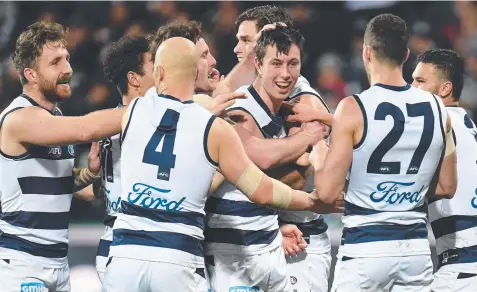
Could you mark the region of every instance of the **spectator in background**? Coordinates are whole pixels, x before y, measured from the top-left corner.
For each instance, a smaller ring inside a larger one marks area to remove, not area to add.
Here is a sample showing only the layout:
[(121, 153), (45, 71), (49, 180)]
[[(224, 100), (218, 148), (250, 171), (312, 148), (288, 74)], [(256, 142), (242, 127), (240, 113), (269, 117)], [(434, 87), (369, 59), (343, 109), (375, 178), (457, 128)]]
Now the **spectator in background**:
[(417, 64), (416, 65), (417, 56), (435, 47), (435, 44), (432, 38), (432, 34), (431, 27), (429, 23), (425, 21), (420, 20), (413, 23), (410, 28), (410, 37), (408, 46), (410, 50), (410, 54), (407, 61), (403, 64), (403, 72), (404, 78), (410, 85), (413, 81), (412, 74)]
[(467, 109), (474, 119), (477, 117), (477, 34), (471, 39), (469, 40), (467, 48), (467, 54), (466, 61), (467, 73), (464, 79), (464, 87), (461, 95), (460, 102), (461, 106)]
[(346, 84), (341, 74), (343, 66), (342, 62), (337, 54), (333, 53), (324, 53), (318, 60), (316, 66), (316, 70), (319, 72), (316, 78), (316, 85), (318, 92), (320, 92), (325, 99), (328, 104), (330, 108), (335, 108), (338, 102), (343, 98), (348, 95), (346, 91)]

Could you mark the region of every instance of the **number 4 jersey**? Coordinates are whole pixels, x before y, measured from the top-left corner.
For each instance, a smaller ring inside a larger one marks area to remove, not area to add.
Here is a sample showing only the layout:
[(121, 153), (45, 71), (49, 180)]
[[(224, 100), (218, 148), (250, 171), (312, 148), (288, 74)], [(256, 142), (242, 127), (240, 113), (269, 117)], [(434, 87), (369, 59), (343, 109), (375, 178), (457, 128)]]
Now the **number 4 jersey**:
[(128, 108), (129, 121), (122, 134), (121, 157), (121, 206), (113, 228), (113, 240), (110, 255), (114, 257), (121, 257), (141, 260), (165, 262), (199, 268), (204, 267), (203, 246), (204, 208), (208, 191), (217, 166), (210, 158), (207, 146), (208, 134), (215, 117), (206, 110), (191, 101), (182, 102), (174, 97), (166, 95), (157, 95), (154, 87), (143, 97), (135, 99)]
[(363, 114), (364, 128), (361, 141), (354, 147), (349, 186), (345, 199), (345, 210), (343, 218), (344, 227), (340, 255), (350, 257), (367, 257), (421, 255), (430, 254), (427, 227), (427, 215), (426, 195), (431, 181), (442, 158), (445, 144), (445, 129), (447, 114), (441, 101), (430, 93), (408, 85), (400, 87), (378, 84), (358, 95), (354, 96)]

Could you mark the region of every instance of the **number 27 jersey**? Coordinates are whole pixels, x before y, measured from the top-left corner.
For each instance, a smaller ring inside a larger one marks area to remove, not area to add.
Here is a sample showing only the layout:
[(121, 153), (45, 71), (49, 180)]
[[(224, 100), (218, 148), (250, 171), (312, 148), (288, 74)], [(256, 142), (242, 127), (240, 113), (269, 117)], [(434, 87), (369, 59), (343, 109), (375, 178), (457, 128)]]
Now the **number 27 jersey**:
[(360, 142), (354, 147), (349, 186), (345, 198), (345, 210), (343, 218), (344, 225), (342, 243), (340, 250), (341, 255), (352, 257), (354, 256), (369, 257), (430, 254), (427, 232), (427, 208), (425, 202), (427, 191), (443, 154), (445, 143), (445, 129), (447, 114), (441, 100), (430, 93), (408, 85), (400, 87), (376, 84), (355, 98), (362, 111), (364, 122), (363, 136)]

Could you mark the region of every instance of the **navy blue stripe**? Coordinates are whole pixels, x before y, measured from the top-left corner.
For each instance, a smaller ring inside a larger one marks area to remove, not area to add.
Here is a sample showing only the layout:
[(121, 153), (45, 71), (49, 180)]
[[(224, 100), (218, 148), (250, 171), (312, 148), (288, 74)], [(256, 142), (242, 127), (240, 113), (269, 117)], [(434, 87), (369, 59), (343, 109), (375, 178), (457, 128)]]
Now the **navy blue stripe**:
[(317, 219), (309, 222), (303, 223), (298, 223), (296, 222), (279, 220), (280, 225), (287, 224), (292, 224), (296, 225), (299, 230), (302, 231), (304, 237), (311, 235), (319, 235), (327, 231), (328, 230), (328, 226), (322, 217)]
[(190, 100), (182, 101), (179, 99), (171, 95), (161, 94), (160, 94), (157, 96), (164, 98), (179, 102), (185, 104), (189, 104), (193, 103), (193, 100)]
[(436, 239), (441, 237), (445, 235), (468, 229), (470, 228), (477, 227), (477, 216), (454, 215), (452, 216), (441, 218), (431, 222), (431, 226)]
[(3, 233), (0, 229), (0, 247), (11, 249), (23, 252), (36, 256), (50, 258), (63, 258), (67, 256), (68, 250), (68, 244), (64, 243), (54, 244), (49, 245), (45, 244), (40, 244), (31, 242), (14, 235)]
[(395, 224), (389, 225), (376, 225), (347, 228), (343, 228), (343, 234), (344, 244), (354, 244), (370, 242), (399, 240), (418, 239), (427, 239), (427, 231), (426, 224), (422, 223), (417, 224), (407, 225), (399, 225)]
[(108, 240), (105, 240), (101, 239), (98, 246), (97, 252), (97, 256), (108, 257), (109, 255), (110, 247), (112, 242)]
[(29, 159), (35, 159), (58, 160), (73, 159), (75, 158), (74, 151), (74, 145), (58, 146), (54, 146), (50, 147), (37, 145), (34, 145), (28, 149), (28, 153), (30, 154)]
[(68, 176), (66, 177), (26, 177), (18, 178), (18, 182), (20, 187), (23, 194), (53, 195), (58, 195), (71, 194), (73, 190), (74, 184), (74, 176)]
[(121, 137), (120, 144), (122, 144), (126, 136), (128, 129), (130, 125), (133, 113), (139, 99), (140, 98), (136, 98), (136, 99), (133, 104), (130, 112), (128, 121), (124, 130)]
[(38, 229), (55, 230), (68, 229), (69, 225), (69, 212), (59, 212), (57, 213), (41, 212), (14, 211), (16, 212), (4, 212), (0, 214), (0, 220), (14, 226), (32, 229)]
[(448, 250), (438, 255), (438, 269), (445, 265), (461, 263), (477, 263), (477, 245), (472, 246)]
[(246, 230), (242, 230), (226, 228), (207, 228), (205, 232), (205, 238), (206, 242), (215, 243), (226, 243), (246, 246), (260, 244), (270, 244), (276, 237), (279, 231), (278, 229), (270, 231), (265, 231), (261, 230), (257, 231)]
[(363, 104), (358, 95), (353, 95), (353, 96), (358, 104), (363, 116), (363, 120), (364, 124), (362, 137), (358, 144), (354, 145), (353, 148), (356, 149), (360, 147), (364, 142), (367, 135), (368, 125), (368, 123), (366, 111)]
[(204, 134), (203, 144), (204, 152), (208, 161), (214, 166), (219, 168), (219, 164), (211, 158), (208, 149), (208, 139), (210, 130), (212, 125), (215, 120), (216, 116), (212, 115), (214, 116), (211, 116), (206, 126)]
[(138, 245), (174, 249), (183, 251), (192, 254), (196, 256), (203, 257), (203, 241), (191, 236), (178, 233), (159, 231), (152, 232), (152, 231), (133, 230), (121, 229), (115, 229), (113, 232), (113, 241), (112, 246), (127, 245)]
[(399, 91), (397, 92), (405, 91), (411, 88), (411, 85), (409, 84), (407, 84), (403, 86), (397, 86), (385, 84), (377, 83), (375, 85), (383, 88), (386, 89), (394, 91)]
[(391, 211), (385, 210), (375, 210), (362, 207), (351, 203), (347, 201), (344, 201), (344, 216), (357, 215), (364, 215), (364, 216), (382, 213), (389, 213), (410, 212), (414, 212), (427, 213), (427, 205), (425, 204), (410, 210)]
[(112, 228), (117, 217), (115, 216), (107, 215), (104, 220), (103, 222), (105, 226), (107, 226), (111, 228)]
[(196, 212), (170, 211), (158, 209), (146, 208), (139, 206), (135, 205), (125, 201), (121, 201), (121, 212), (127, 215), (129, 215), (146, 218), (153, 221), (157, 222), (174, 223), (178, 223), (192, 226), (197, 227), (203, 230), (204, 226), (204, 215)]
[(268, 216), (273, 216), (278, 214), (278, 211), (250, 202), (242, 201), (236, 201), (224, 199), (213, 197), (209, 197), (207, 201), (205, 206), (205, 210), (207, 213), (211, 213), (223, 215), (227, 215), (243, 217)]

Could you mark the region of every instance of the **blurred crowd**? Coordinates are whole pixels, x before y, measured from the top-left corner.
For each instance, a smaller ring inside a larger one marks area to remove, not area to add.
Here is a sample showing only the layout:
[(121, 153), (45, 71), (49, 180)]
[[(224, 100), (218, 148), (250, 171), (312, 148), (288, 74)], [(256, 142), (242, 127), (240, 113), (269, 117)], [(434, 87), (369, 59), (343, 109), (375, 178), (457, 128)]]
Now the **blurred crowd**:
[[(306, 39), (302, 73), (323, 96), (332, 109), (342, 98), (361, 91), (369, 87), (362, 63), (361, 53), (365, 24), (374, 16), (383, 12), (390, 12), (400, 16), (407, 22), (411, 37), (409, 44), (411, 55), (404, 68), (405, 79), (410, 83), (417, 55), (433, 47), (452, 48), (460, 52), (466, 59), (467, 73), (461, 101), (473, 117), (477, 117), (477, 8), (477, 2), (415, 2), (377, 1), (311, 2), (290, 1), (286, 2), (171, 2), (167, 1), (145, 2), (0, 2), (0, 111), (22, 92), (18, 74), (10, 61), (9, 56), (13, 51), (16, 39), (24, 28), (38, 20), (47, 20), (61, 23), (68, 27), (67, 46), (71, 56), (71, 64), (74, 71), (72, 83), (72, 97), (59, 106), (65, 115), (82, 115), (95, 110), (116, 106), (120, 100), (118, 91), (105, 80), (102, 69), (102, 59), (107, 45), (123, 36), (149, 33), (173, 19), (200, 20), (204, 26), (206, 40), (217, 62), (217, 69), (224, 75), (238, 62), (234, 53), (236, 31), (235, 20), (243, 10), (257, 5), (274, 4), (287, 7), (294, 19), (296, 27), (300, 29)], [(82, 211), (72, 217), (78, 217)]]

